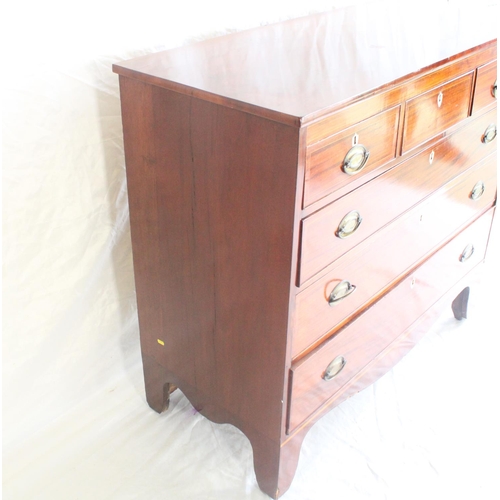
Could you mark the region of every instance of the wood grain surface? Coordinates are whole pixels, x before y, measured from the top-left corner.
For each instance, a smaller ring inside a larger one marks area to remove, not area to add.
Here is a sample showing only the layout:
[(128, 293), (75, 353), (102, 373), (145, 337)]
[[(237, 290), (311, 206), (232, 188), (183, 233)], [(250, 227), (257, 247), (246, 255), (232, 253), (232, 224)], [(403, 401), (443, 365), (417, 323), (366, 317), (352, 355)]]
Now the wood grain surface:
[[(275, 499), (284, 493), (292, 480), (305, 431), (320, 414), (378, 376), (395, 363), (396, 356), (387, 356), (376, 370), (366, 374), (366, 366), (376, 364), (396, 338), (407, 333), (445, 292), (483, 257), (491, 221), (491, 211), (472, 224), (496, 199), (494, 157), (496, 141), (484, 145), (481, 140), (487, 126), (496, 121), (496, 101), (484, 103), (497, 51), (493, 17), (449, 5), (415, 10), (411, 31), (405, 28), (404, 6), (392, 3), (394, 9), (383, 9), (371, 3), (250, 30), (113, 65), (120, 85), (135, 276), (147, 401), (159, 413), (167, 407), (170, 391), (179, 386), (196, 410), (215, 422), (227, 422), (239, 427), (251, 442), (259, 488)], [(339, 168), (355, 134), (371, 153), (364, 171), (348, 178)], [(338, 279), (353, 279), (359, 289), (336, 310), (324, 304), (333, 283)], [(332, 354), (341, 351), (349, 357), (346, 369), (323, 389), (321, 375)], [(335, 235), (340, 220), (351, 210), (359, 210), (364, 220), (354, 235), (342, 240)], [(472, 237), (476, 250), (466, 263), (458, 262), (465, 245)], [(481, 179), (486, 191), (477, 201), (469, 198), (473, 187)], [(443, 90), (443, 105), (436, 111), (434, 102)], [(434, 37), (421, 36), (430, 29)]]
[(196, 388), (198, 404), (209, 400), (213, 413), (208, 417), (217, 420), (216, 407), (233, 414), (233, 423), (241, 428), (251, 426), (268, 438), (279, 442), (283, 409), (285, 364), (288, 323), (297, 165), (298, 134), (296, 129), (125, 78), (121, 83), (132, 235), (143, 355), (150, 357), (165, 367), (171, 378), (163, 380), (184, 390), (185, 385)]
[[(294, 358), (316, 346), (359, 312), (361, 308), (367, 307), (397, 279), (446, 240), (451, 238), (462, 227), (494, 204), (496, 197), (496, 155), (492, 154), (485, 160), (475, 165), (432, 194), (423, 202), (418, 204), (405, 214), (383, 228), (335, 261), (326, 274), (303, 290), (296, 296), (296, 321), (293, 339), (293, 354)], [(332, 307), (327, 303), (331, 292), (344, 279), (356, 286), (355, 292)], [(471, 190), (478, 181), (484, 182), (485, 188), (483, 195), (474, 201), (471, 197)]]
[[(301, 360), (291, 368), (291, 394), (288, 430), (292, 431), (320, 406), (341, 389), (344, 384), (382, 351), (439, 299), (441, 295), (483, 259), (485, 255), (493, 213), (493, 209), (466, 229), (405, 279), (377, 303), (377, 307), (371, 308), (317, 350)], [(332, 380), (324, 381), (323, 376), (327, 365), (340, 354), (347, 362), (344, 369)], [(460, 257), (464, 248), (472, 241), (475, 251), (467, 261), (461, 262)]]
[[(399, 215), (420, 201), (457, 175), (464, 171), (485, 156), (496, 150), (496, 140), (488, 144), (483, 144), (481, 140), (485, 129), (496, 118), (495, 109), (469, 122), (466, 126), (374, 179), (366, 184), (302, 221), (301, 254), (298, 282), (300, 286), (336, 259)], [(358, 210), (364, 219), (358, 229), (348, 238), (340, 239), (336, 234), (338, 225), (344, 216), (352, 210)], [(433, 162), (429, 161), (431, 152), (435, 152)]]
[[(467, 117), (469, 109), (473, 77), (473, 72), (470, 73), (450, 82), (443, 83), (419, 96), (409, 100), (406, 104), (405, 122), (403, 132), (402, 150), (405, 152), (410, 150)], [(440, 97), (443, 100), (440, 105)]]
[[(307, 149), (303, 207), (307, 206), (328, 194), (350, 183), (357, 177), (376, 169), (396, 157), (396, 145), (400, 112), (400, 106), (396, 106), (356, 124), (312, 146)], [(356, 133), (357, 142), (365, 147), (369, 153), (368, 161), (361, 171), (353, 175), (346, 174), (342, 169), (344, 158), (353, 145), (353, 137)]]
[(472, 113), (475, 114), (483, 108), (495, 104), (497, 99), (492, 95), (493, 87), (497, 80), (497, 62), (496, 60), (478, 68), (475, 86), (474, 99)]
[[(232, 107), (297, 126), (346, 104), (355, 98), (368, 95), (392, 82), (442, 62), (448, 65), (457, 55), (496, 38), (496, 9), (490, 7), (491, 15), (482, 14), (473, 6), (456, 6), (448, 4), (421, 6), (412, 10), (412, 30), (407, 29), (401, 20), (408, 17), (407, 6), (403, 3), (392, 3), (384, 8), (376, 1), (362, 4), (216, 38), (171, 50), (148, 55), (114, 65), (114, 70), (123, 75), (217, 103), (224, 102)], [(422, 36), (427, 32), (433, 33), (432, 37)], [(481, 29), (471, 29), (475, 23)]]
[(400, 79), (372, 92), (367, 96), (358, 96), (337, 110), (335, 108), (318, 111), (307, 120), (303, 120), (303, 124), (308, 124), (307, 131), (307, 144), (311, 145), (358, 122), (389, 108), (416, 97), (445, 82), (453, 80), (496, 58), (496, 40), (492, 40), (473, 50), (467, 51), (440, 64), (436, 64)]

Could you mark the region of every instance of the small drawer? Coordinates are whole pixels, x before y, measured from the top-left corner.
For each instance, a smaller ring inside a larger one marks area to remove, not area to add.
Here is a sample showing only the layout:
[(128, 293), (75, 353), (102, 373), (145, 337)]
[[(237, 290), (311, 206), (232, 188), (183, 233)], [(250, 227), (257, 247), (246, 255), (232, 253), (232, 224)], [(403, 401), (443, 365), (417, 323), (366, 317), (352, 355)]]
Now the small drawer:
[(400, 106), (396, 106), (358, 123), (307, 148), (305, 180), (303, 206), (307, 206), (353, 181), (353, 177), (372, 171), (396, 157), (396, 149), (397, 133), (400, 111)]
[(402, 144), (402, 152), (404, 153), (425, 142), (468, 116), (471, 94), (473, 71), (463, 76), (439, 86), (407, 101)]
[(492, 209), (466, 229), (431, 257), (368, 310), (357, 318), (319, 348), (293, 365), (290, 371), (291, 394), (290, 398), (287, 431), (291, 432), (331, 398), (342, 390), (343, 386), (352, 379), (386, 348), (458, 281), (470, 271), (484, 258), (494, 209)]
[(401, 275), (465, 224), (494, 203), (496, 195), (496, 154), (492, 155), (455, 178), (405, 214), (364, 241), (354, 249), (338, 259), (332, 269), (325, 275), (300, 292), (296, 297), (295, 330), (292, 342), (292, 358), (296, 357), (312, 346), (318, 343), (333, 330), (350, 319)]
[[(468, 124), (436, 144), (422, 151), (307, 218), (302, 221), (299, 275), (296, 282), (300, 286), (339, 257), (395, 218), (456, 176), (496, 150), (496, 139), (485, 143), (485, 132), (493, 125), (496, 115), (494, 109), (472, 120)], [(343, 227), (347, 228), (348, 237), (341, 237)], [(357, 223), (354, 212), (358, 212), (361, 223)]]
[(497, 63), (496, 60), (478, 68), (477, 73), (474, 95), (472, 112), (474, 113), (487, 106), (496, 102), (497, 88)]

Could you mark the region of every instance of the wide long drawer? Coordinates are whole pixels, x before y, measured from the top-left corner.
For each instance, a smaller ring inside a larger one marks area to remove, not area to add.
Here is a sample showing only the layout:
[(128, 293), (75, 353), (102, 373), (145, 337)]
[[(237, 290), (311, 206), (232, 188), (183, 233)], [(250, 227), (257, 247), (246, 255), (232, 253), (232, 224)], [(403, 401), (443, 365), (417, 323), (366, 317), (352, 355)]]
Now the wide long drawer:
[(316, 350), (293, 365), (290, 371), (291, 394), (290, 399), (287, 432), (291, 432), (334, 395), (353, 377), (376, 357), (386, 348), (442, 295), (484, 258), (494, 210), (493, 208), (432, 256), (365, 312)]
[[(460, 228), (494, 203), (496, 196), (496, 154), (492, 155), (458, 176), (415, 207), (338, 259), (327, 273), (299, 293), (296, 298), (296, 317), (292, 351), (293, 358), (297, 356), (354, 314), (392, 282)], [(341, 295), (346, 286), (348, 291), (355, 290), (355, 294)]]
[[(321, 270), (376, 231), (438, 189), (447, 182), (494, 151), (496, 147), (496, 140), (487, 143), (483, 141), (485, 131), (496, 118), (496, 108), (472, 120), (460, 130), (414, 156), (302, 221), (299, 275), (296, 282), (301, 285)], [(346, 217), (354, 211), (358, 212), (362, 222), (346, 237), (342, 237), (340, 230)]]

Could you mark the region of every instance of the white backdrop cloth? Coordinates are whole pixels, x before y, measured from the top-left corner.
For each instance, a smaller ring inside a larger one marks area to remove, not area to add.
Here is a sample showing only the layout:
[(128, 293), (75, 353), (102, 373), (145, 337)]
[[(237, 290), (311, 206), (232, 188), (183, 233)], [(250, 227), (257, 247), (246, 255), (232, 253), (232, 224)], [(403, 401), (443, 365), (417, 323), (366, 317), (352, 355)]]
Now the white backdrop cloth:
[[(130, 6), (114, 1), (88, 1), (79, 9), (70, 3), (53, 0), (41, 3), (19, 2), (5, 7), (3, 35), (5, 44), (3, 154), (3, 496), (5, 500), (266, 499), (255, 483), (250, 443), (236, 428), (213, 424), (196, 413), (179, 390), (172, 395), (170, 410), (160, 416), (148, 408), (144, 394), (132, 264), (117, 75), (110, 71), (113, 62), (237, 29), (330, 8), (333, 2), (263, 1), (229, 6), (219, 1), (169, 5), (151, 0)], [(336, 498), (345, 500), (386, 499), (500, 498), (498, 483), (499, 460), (498, 279), (498, 229), (491, 245), (484, 286), (475, 294), (470, 320), (456, 323), (449, 311), (401, 363), (374, 385), (342, 404), (316, 424), (304, 441), (296, 477), (284, 500)]]

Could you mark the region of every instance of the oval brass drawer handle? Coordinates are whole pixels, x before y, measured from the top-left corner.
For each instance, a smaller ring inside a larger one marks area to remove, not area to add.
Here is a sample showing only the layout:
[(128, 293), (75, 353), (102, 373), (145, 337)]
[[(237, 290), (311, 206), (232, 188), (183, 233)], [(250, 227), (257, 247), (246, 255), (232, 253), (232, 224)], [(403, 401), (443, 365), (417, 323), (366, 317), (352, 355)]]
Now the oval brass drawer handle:
[(356, 286), (352, 284), (347, 280), (344, 280), (337, 284), (330, 294), (329, 299), (328, 297), (328, 302), (330, 306), (334, 306), (354, 292), (356, 288)]
[(322, 378), (326, 381), (328, 381), (332, 379), (342, 371), (346, 364), (346, 359), (342, 356), (338, 356), (332, 360), (327, 367), (324, 373)]
[(468, 244), (464, 249), (460, 257), (460, 262), (464, 263), (465, 262), (472, 256), (475, 250), (473, 244)]
[(337, 229), (336, 235), (342, 239), (346, 238), (351, 235), (357, 230), (363, 219), (358, 211), (351, 211), (343, 217)]
[(497, 82), (495, 79), (495, 82), (493, 86), (492, 85), (492, 90), (491, 92), (493, 97), (496, 99), (497, 95), (496, 96), (497, 92)]
[(474, 186), (470, 194), (470, 198), (473, 200), (478, 200), (483, 194), (485, 190), (485, 185), (483, 181), (478, 181)]
[(356, 144), (347, 153), (344, 159), (342, 168), (344, 172), (350, 175), (354, 175), (358, 173), (363, 169), (367, 162), (370, 154), (366, 147), (360, 144)]
[(482, 142), (486, 144), (492, 142), (496, 137), (497, 133), (497, 129), (496, 124), (490, 124), (486, 129), (482, 137)]

